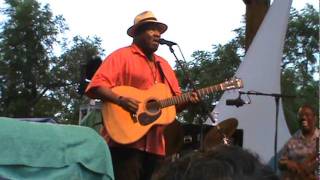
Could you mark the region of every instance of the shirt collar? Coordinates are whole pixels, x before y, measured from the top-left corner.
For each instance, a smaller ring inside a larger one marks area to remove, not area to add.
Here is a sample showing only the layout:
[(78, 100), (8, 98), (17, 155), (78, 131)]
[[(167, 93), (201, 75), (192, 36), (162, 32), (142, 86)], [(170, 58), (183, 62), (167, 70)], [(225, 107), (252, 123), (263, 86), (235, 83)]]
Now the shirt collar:
[[(315, 139), (315, 138), (319, 137), (320, 133), (320, 132), (318, 128), (315, 128), (315, 130), (311, 138), (311, 139)], [(300, 129), (297, 135), (299, 138), (304, 139), (305, 139), (305, 138), (301, 130)]]

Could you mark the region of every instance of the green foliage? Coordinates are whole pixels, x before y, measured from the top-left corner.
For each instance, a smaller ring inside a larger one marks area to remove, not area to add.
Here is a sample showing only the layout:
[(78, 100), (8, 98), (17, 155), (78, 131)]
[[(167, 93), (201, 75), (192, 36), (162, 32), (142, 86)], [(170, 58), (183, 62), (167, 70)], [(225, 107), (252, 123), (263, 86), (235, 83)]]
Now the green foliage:
[[(80, 76), (80, 66), (84, 63), (91, 57), (98, 54), (101, 50), (100, 46), (101, 42), (99, 38), (87, 38), (75, 37), (72, 42), (62, 41), (59, 39), (68, 28), (62, 16), (53, 16), (48, 5), (42, 6), (35, 0), (6, 0), (6, 8), (1, 9), (1, 13), (6, 17), (4, 21), (0, 23), (0, 111), (2, 116), (15, 117), (56, 117), (57, 119), (67, 123), (76, 123), (77, 117), (80, 100), (79, 96), (76, 91), (79, 84)], [(64, 53), (59, 57), (55, 57), (54, 46), (60, 46)], [(70, 43), (72, 46), (70, 49), (65, 45)]]
[(70, 121), (77, 122), (78, 118), (79, 106), (89, 100), (82, 97), (78, 92), (78, 88), (80, 85), (80, 81), (82, 73), (83, 67), (93, 56), (97, 56), (99, 53), (104, 51), (101, 48), (101, 40), (96, 37), (92, 39), (88, 38), (84, 39), (78, 36), (73, 38), (73, 46), (61, 55), (59, 59), (57, 59), (55, 65), (52, 69), (55, 73), (53, 78), (58, 82), (65, 83), (65, 85), (59, 87), (54, 89), (54, 93), (56, 97), (56, 99), (63, 103), (62, 109), (60, 109), (61, 114), (59, 119), (65, 120), (65, 123), (70, 123)]
[(1, 88), (1, 106), (4, 111), (3, 114), (10, 117), (14, 116), (16, 117), (33, 116), (33, 109), (40, 97), (39, 89), (45, 88), (41, 85), (51, 79), (46, 71), (49, 67), (50, 61), (49, 55), (52, 51), (52, 46), (56, 40), (55, 38), (59, 31), (63, 32), (66, 28), (63, 24), (63, 18), (59, 17), (53, 18), (47, 7), (41, 8), (38, 2), (32, 0), (18, 1), (19, 0), (11, 1), (6, 1), (10, 8), (4, 10), (3, 13), (8, 16), (8, 20), (4, 23), (0, 37), (1, 70), (0, 73), (2, 81)]
[[(233, 77), (235, 72), (241, 61), (240, 59), (243, 55), (244, 40), (243, 35), (243, 27), (235, 30), (239, 34), (236, 38), (224, 45), (217, 45), (213, 46), (213, 52), (197, 51), (192, 54), (193, 60), (189, 62), (184, 66), (189, 69), (188, 74), (190, 74), (190, 79), (195, 82), (194, 87), (196, 89), (211, 86), (228, 80)], [(189, 122), (198, 123), (205, 120), (207, 117), (206, 115), (211, 112), (214, 107), (215, 102), (218, 101), (222, 94), (222, 92), (218, 92), (203, 98), (204, 102), (198, 105), (188, 109), (179, 115), (179, 120)], [(192, 90), (194, 88), (189, 85), (187, 80), (182, 77), (182, 71), (177, 67), (177, 74), (179, 78), (182, 88), (186, 91)]]
[[(310, 5), (306, 5), (306, 7), (299, 12), (294, 9), (291, 10), (289, 21), (287, 34), (284, 46), (284, 53), (283, 57), (281, 82), (283, 94), (300, 96), (299, 98), (291, 99), (283, 99), (283, 107), (288, 125), (293, 133), (298, 127), (296, 116), (297, 109), (303, 104), (307, 103), (312, 105), (317, 109), (319, 106), (318, 96), (319, 92), (319, 68), (319, 48), (318, 44), (319, 34), (319, 13)], [(189, 69), (188, 73), (190, 74), (191, 78), (196, 84), (196, 88), (217, 84), (234, 75), (244, 55), (244, 47), (245, 31), (244, 27), (234, 30), (236, 37), (225, 45), (214, 45), (212, 52), (200, 51), (193, 52), (193, 60), (185, 64)], [(214, 95), (205, 98), (205, 102), (206, 106), (194, 106), (180, 116), (180, 120), (196, 123), (199, 123), (199, 117), (207, 118), (203, 111), (204, 107), (209, 107), (210, 113), (216, 101), (221, 97), (222, 93), (214, 93)], [(184, 90), (191, 89), (183, 79), (181, 69), (176, 69)]]
[(298, 98), (290, 99), (285, 99), (283, 100), (285, 116), (291, 132), (295, 132), (298, 127), (296, 113), (300, 105), (308, 103), (318, 110), (319, 104), (318, 98), (319, 92), (319, 48), (318, 44), (319, 36), (319, 13), (311, 5), (307, 4), (305, 8), (298, 12), (294, 9), (291, 10), (287, 34), (285, 42), (282, 69), (282, 77), (281, 81), (282, 85), (282, 94), (296, 95)]
[[(0, 13), (6, 16), (5, 20), (0, 23), (0, 112), (2, 116), (15, 117), (55, 117), (63, 123), (77, 123), (79, 106), (84, 101), (88, 101), (77, 94), (81, 72), (81, 68), (91, 57), (103, 52), (100, 39), (96, 37), (90, 38), (74, 37), (71, 42), (63, 39), (64, 33), (68, 28), (63, 17), (53, 15), (48, 5), (41, 6), (36, 0), (5, 0), (7, 7), (0, 9)], [(319, 13), (311, 5), (307, 5), (304, 9), (299, 12), (293, 9), (291, 11), (284, 51), (282, 67), (282, 94), (296, 95), (303, 98), (289, 99), (284, 99), (284, 108), (287, 121), (293, 132), (297, 128), (296, 117), (296, 111), (301, 104), (308, 103), (318, 108), (319, 104), (318, 99), (319, 90), (318, 86), (319, 80), (319, 48), (318, 44), (319, 34)], [(239, 65), (244, 54), (244, 27), (235, 30), (236, 37), (224, 45), (214, 45), (211, 52), (201, 51), (194, 52), (192, 56), (193, 60), (183, 64), (188, 70), (189, 78), (195, 83), (193, 87), (188, 84), (186, 79), (183, 75), (181, 68), (177, 67), (177, 73), (183, 89), (185, 91), (208, 86), (220, 83), (233, 76)], [(181, 120), (197, 123), (205, 118), (206, 111), (211, 111), (222, 94), (221, 92), (205, 97), (204, 101), (206, 106), (199, 105), (186, 111), (179, 116)], [(59, 46), (62, 50), (62, 56), (57, 56), (54, 47)]]

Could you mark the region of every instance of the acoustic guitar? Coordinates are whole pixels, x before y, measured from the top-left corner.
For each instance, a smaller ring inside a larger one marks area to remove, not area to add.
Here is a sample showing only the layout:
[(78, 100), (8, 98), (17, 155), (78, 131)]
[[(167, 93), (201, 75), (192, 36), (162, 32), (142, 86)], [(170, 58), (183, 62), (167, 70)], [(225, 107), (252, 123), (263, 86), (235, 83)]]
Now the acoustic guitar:
[[(157, 125), (166, 125), (174, 121), (176, 114), (176, 110), (174, 105), (188, 102), (191, 96), (191, 92), (185, 93), (179, 96), (172, 96), (170, 89), (165, 84), (159, 83), (146, 90), (142, 90), (127, 86), (118, 86), (112, 89), (112, 91), (121, 96), (134, 98), (140, 102), (136, 114), (132, 114), (125, 110), (121, 107), (113, 103), (105, 102), (102, 107), (103, 120), (109, 135), (116, 142), (122, 144), (129, 144), (138, 140), (147, 133), (152, 126)], [(215, 85), (197, 90), (197, 93), (200, 97), (214, 92), (239, 88), (243, 87), (242, 80), (235, 78), (228, 81)]]

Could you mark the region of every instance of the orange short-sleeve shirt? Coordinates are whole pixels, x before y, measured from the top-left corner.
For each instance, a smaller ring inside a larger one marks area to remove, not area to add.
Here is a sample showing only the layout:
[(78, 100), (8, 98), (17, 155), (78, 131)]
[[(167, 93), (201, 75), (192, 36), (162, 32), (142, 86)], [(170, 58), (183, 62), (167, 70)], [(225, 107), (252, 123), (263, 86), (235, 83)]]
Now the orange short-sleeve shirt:
[[(94, 94), (88, 93), (91, 88), (102, 86), (112, 88), (116, 86), (131, 86), (143, 90), (147, 90), (157, 82), (161, 82), (171, 86), (172, 94), (177, 95), (182, 94), (175, 74), (168, 62), (161, 57), (154, 54), (155, 62), (159, 64), (165, 77), (163, 79), (158, 67), (156, 70), (150, 68), (147, 62), (147, 58), (136, 45), (132, 44), (131, 46), (125, 47), (117, 50), (109, 55), (103, 62), (93, 77), (86, 90), (87, 95), (92, 98), (96, 98)], [(151, 153), (161, 155), (165, 155), (165, 145), (163, 131), (165, 126), (153, 126), (143, 138), (134, 143), (126, 145), (122, 145), (118, 144), (108, 137), (108, 133), (104, 127), (101, 131), (102, 135), (106, 140), (110, 146), (124, 146), (130, 148), (134, 148)]]

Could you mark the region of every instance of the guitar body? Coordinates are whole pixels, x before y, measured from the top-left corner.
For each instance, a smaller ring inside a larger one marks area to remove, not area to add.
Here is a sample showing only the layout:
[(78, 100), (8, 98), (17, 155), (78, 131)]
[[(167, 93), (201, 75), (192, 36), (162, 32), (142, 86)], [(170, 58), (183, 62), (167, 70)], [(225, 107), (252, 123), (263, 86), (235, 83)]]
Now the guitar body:
[(164, 99), (172, 97), (170, 90), (165, 84), (159, 83), (147, 90), (140, 90), (136, 88), (128, 86), (119, 86), (112, 89), (112, 91), (121, 96), (133, 98), (140, 101), (139, 106), (137, 113), (134, 115), (125, 110), (121, 107), (113, 103), (105, 102), (102, 109), (103, 120), (109, 135), (116, 142), (122, 144), (129, 144), (134, 142), (138, 140), (142, 137), (149, 131), (152, 126), (157, 125), (164, 125), (169, 124), (174, 121), (176, 115), (176, 111), (175, 106), (170, 106), (163, 108), (159, 107), (158, 100)]
[[(112, 91), (121, 96), (133, 98), (139, 101), (138, 110), (136, 114), (132, 114), (128, 112), (121, 107), (113, 103), (105, 102), (102, 108), (102, 112), (104, 124), (111, 138), (116, 142), (122, 144), (129, 144), (137, 141), (143, 136), (155, 125), (167, 125), (174, 121), (176, 114), (175, 104), (188, 103), (190, 100), (191, 95), (190, 91), (179, 96), (172, 96), (169, 88), (165, 84), (159, 83), (146, 90), (140, 90), (136, 88), (128, 86), (119, 86), (112, 89)], [(196, 91), (198, 96), (200, 97), (217, 91), (234, 89), (243, 87), (243, 82), (239, 79), (236, 78), (213, 86), (200, 89)]]

